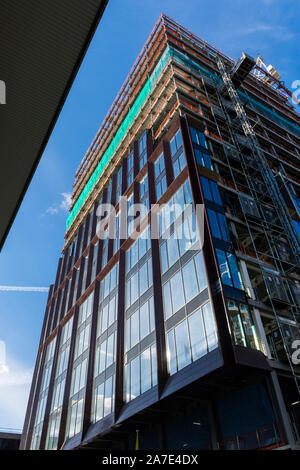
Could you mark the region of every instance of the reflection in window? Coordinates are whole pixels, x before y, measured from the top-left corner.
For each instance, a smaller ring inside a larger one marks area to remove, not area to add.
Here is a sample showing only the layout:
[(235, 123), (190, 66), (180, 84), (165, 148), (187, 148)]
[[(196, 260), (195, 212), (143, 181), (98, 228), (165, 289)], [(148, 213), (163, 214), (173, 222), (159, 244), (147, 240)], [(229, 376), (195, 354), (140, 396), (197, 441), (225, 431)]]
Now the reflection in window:
[(208, 302), (187, 317), (167, 332), (167, 343), (168, 347), (167, 354), (170, 376), (191, 363), (195, 361), (214, 349), (218, 346), (215, 324), (211, 308), (210, 302)]
[(138, 270), (138, 271), (131, 275), (126, 282), (126, 308), (127, 308), (137, 301), (139, 297), (149, 289), (152, 285), (152, 261), (150, 257)]
[(164, 234), (174, 222), (177, 219), (183, 214), (188, 205), (192, 204), (192, 198), (190, 184), (188, 179), (184, 183), (168, 201), (167, 203), (162, 205), (160, 211), (158, 215), (159, 231), (160, 237)]
[(82, 427), (83, 419), (84, 397), (85, 393), (87, 369), (88, 363), (88, 355), (90, 340), (90, 333), (93, 304), (93, 292), (83, 303), (79, 308), (75, 347), (73, 362), (72, 373), (70, 396), (66, 432), (66, 439), (71, 437), (81, 431)]
[(260, 349), (259, 344), (258, 336), (256, 330), (251, 313), (249, 307), (245, 304), (237, 302), (231, 299), (227, 299), (227, 306), (230, 316), (230, 318), (235, 344), (256, 349)]
[(133, 150), (131, 150), (127, 158), (127, 188), (132, 184), (134, 175), (134, 155)]
[(206, 277), (203, 262), (202, 253), (198, 252), (195, 256), (170, 278), (163, 286), (164, 313), (166, 319), (173, 315), (197, 295), (207, 287)]
[[(152, 286), (152, 261), (150, 256), (144, 256), (149, 252), (150, 246), (150, 241), (149, 226), (147, 228), (127, 251), (126, 256), (126, 272), (127, 272), (125, 285), (126, 293), (126, 308), (128, 308), (144, 293)], [(134, 269), (132, 268), (143, 258), (145, 261), (139, 264), (138, 268)]]
[(94, 375), (92, 405), (92, 421), (96, 422), (112, 412), (114, 404), (115, 369), (117, 332), (116, 331), (118, 302), (118, 285), (117, 281), (118, 275), (118, 263), (110, 271), (101, 282), (100, 287), (100, 299), (97, 322), (97, 332), (95, 354)]
[(192, 127), (190, 127), (190, 131), (191, 137), (193, 144), (195, 144), (206, 149), (208, 149), (205, 134), (199, 130)]
[(93, 398), (92, 419), (93, 422), (97, 422), (109, 414), (112, 413), (114, 405), (114, 399), (115, 391), (114, 393), (115, 381), (115, 375), (112, 375), (104, 381), (102, 383), (95, 387), (94, 392)]
[(116, 192), (115, 204), (117, 205), (120, 199), (122, 192), (122, 166), (118, 169), (117, 173)]
[(148, 179), (148, 175), (145, 175), (141, 182), (140, 183), (140, 202), (145, 208), (142, 212), (141, 210), (140, 218), (143, 219), (149, 210), (149, 196)]
[(62, 410), (63, 398), (65, 387), (66, 374), (67, 372), (72, 329), (73, 316), (63, 327), (62, 329), (55, 376), (50, 414), (45, 448), (48, 449), (57, 449), (59, 430)]
[(143, 231), (139, 237), (131, 246), (126, 253), (126, 272), (128, 273), (136, 264), (139, 260), (143, 258), (146, 253), (147, 253), (151, 246), (150, 235), (150, 229), (148, 225), (147, 228)]
[(132, 400), (149, 389), (157, 384), (157, 368), (156, 349), (156, 345), (152, 344), (151, 346), (143, 351), (136, 357), (130, 361), (125, 366), (125, 398), (127, 402)]
[(243, 285), (240, 273), (238, 267), (236, 259), (234, 254), (218, 249), (216, 249), (217, 258), (221, 276), (222, 282), (225, 285), (239, 289), (243, 289)]
[(204, 151), (197, 149), (199, 148), (194, 147), (194, 152), (197, 164), (213, 170), (213, 167), (211, 159), (208, 153)]
[(171, 138), (170, 145), (171, 157), (173, 165), (174, 177), (175, 178), (179, 175), (186, 165), (186, 160), (183, 149), (181, 133), (179, 129), (172, 139)]
[(166, 174), (165, 169), (164, 154), (163, 156), (163, 152), (157, 159), (154, 163), (154, 176), (156, 192), (156, 199), (158, 200), (163, 195), (167, 188)]
[(130, 349), (138, 343), (155, 329), (154, 318), (154, 314), (153, 297), (149, 297), (151, 298), (148, 300), (126, 319), (126, 324), (125, 328), (126, 334), (126, 350)]
[(147, 134), (145, 130), (138, 141), (139, 155), (139, 170), (141, 170), (143, 168), (147, 161)]
[(218, 212), (216, 212), (210, 209), (207, 209), (208, 216), (211, 229), (213, 237), (226, 241), (230, 241), (229, 233), (226, 219), (225, 215)]
[(52, 367), (54, 356), (56, 340), (56, 336), (48, 345), (47, 347), (43, 371), (41, 385), (40, 389), (36, 414), (33, 431), (30, 449), (35, 450), (39, 449), (42, 430), (44, 419), (45, 410), (48, 393), (49, 389), (49, 385)]
[(204, 196), (204, 198), (210, 201), (212, 201), (220, 205), (222, 205), (222, 201), (220, 195), (217, 183), (202, 176), (200, 176), (201, 184)]

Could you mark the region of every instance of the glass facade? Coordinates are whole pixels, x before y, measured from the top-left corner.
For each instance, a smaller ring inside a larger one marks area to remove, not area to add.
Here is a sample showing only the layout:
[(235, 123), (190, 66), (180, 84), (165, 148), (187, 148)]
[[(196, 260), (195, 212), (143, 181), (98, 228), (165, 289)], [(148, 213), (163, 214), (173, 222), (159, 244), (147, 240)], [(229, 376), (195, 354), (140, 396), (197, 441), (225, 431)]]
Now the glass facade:
[(153, 305), (152, 266), (150, 236), (150, 230), (148, 226), (126, 252), (126, 265), (125, 324), (125, 400), (130, 401), (156, 384), (157, 380), (157, 375), (155, 335), (154, 307)]
[(78, 320), (76, 336), (75, 349), (72, 368), (72, 374), (67, 423), (66, 434), (66, 438), (69, 438), (76, 434), (82, 430), (84, 404), (88, 358), (90, 343), (90, 337), (91, 321), (93, 305), (93, 294), (91, 294), (83, 303), (80, 307), (78, 313)]
[(170, 149), (172, 162), (173, 166), (174, 176), (176, 178), (186, 166), (186, 158), (183, 150), (183, 146), (181, 132), (179, 129), (174, 136), (170, 141)]
[(154, 163), (154, 175), (155, 181), (156, 197), (157, 201), (163, 195), (167, 188), (166, 174), (165, 169), (164, 154), (163, 156), (163, 152), (156, 160)]
[[(199, 248), (194, 211), (193, 209), (187, 218), (182, 218), (185, 205), (192, 202), (190, 186), (188, 179), (176, 192), (166, 207), (167, 208), (176, 203), (177, 207), (171, 218), (169, 216), (165, 222), (162, 215), (160, 246), (160, 255), (162, 278), (163, 302), (168, 351), (167, 356), (170, 375), (174, 373), (216, 348), (218, 344), (215, 325), (213, 315), (207, 293), (202, 299), (200, 294), (207, 290), (207, 282), (202, 254)], [(168, 237), (163, 236), (168, 228), (170, 232)]]
[(46, 403), (49, 389), (49, 385), (52, 367), (54, 356), (56, 340), (56, 336), (47, 346), (44, 364), (40, 389), (35, 420), (30, 448), (33, 450), (39, 449), (40, 442), (42, 431), (44, 419)]
[(127, 158), (127, 187), (128, 187), (132, 184), (134, 177), (134, 154), (133, 150), (131, 150)]
[(141, 170), (143, 168), (147, 161), (147, 134), (145, 130), (138, 141), (139, 157), (139, 170)]
[(114, 398), (115, 376), (117, 315), (118, 303), (118, 264), (116, 264), (104, 278), (100, 284), (100, 298), (97, 321), (97, 329), (94, 371), (93, 391), (92, 400), (92, 421), (95, 422), (100, 420), (109, 414), (113, 411)]
[(238, 302), (229, 298), (227, 301), (227, 306), (230, 316), (232, 330), (235, 344), (246, 347), (249, 347), (253, 349), (260, 349), (258, 337), (250, 309), (246, 304)]
[(170, 376), (186, 366), (207, 354), (218, 346), (215, 324), (210, 302), (203, 305), (167, 331), (167, 338), (168, 350), (167, 354)]
[(63, 399), (64, 394), (70, 347), (73, 321), (73, 316), (62, 328), (61, 336), (56, 369), (52, 400), (47, 435), (46, 444), (45, 448), (49, 450), (53, 449), (57, 449), (58, 437), (61, 418)]
[(241, 276), (239, 270), (235, 255), (231, 253), (218, 249), (216, 249), (216, 253), (221, 277), (223, 284), (232, 287), (239, 289), (244, 289), (243, 284)]

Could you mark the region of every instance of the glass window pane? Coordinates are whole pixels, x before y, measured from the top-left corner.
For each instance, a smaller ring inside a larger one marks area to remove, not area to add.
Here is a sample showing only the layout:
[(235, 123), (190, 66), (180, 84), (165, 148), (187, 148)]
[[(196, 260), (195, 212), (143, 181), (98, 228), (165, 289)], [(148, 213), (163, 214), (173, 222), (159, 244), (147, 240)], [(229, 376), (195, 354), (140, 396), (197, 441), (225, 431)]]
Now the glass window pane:
[(139, 356), (137, 357), (131, 361), (131, 399), (133, 399), (139, 395), (140, 395), (140, 358)]
[(212, 197), (210, 188), (208, 179), (201, 176), (200, 178), (201, 182), (201, 184), (203, 192), (204, 198), (208, 200), (212, 200)]
[(243, 287), (240, 275), (237, 264), (236, 259), (234, 255), (230, 253), (227, 253), (227, 258), (230, 268), (234, 286), (235, 287), (239, 289), (243, 289)]
[(215, 324), (212, 311), (211, 310), (211, 306), (210, 302), (207, 302), (202, 308), (203, 318), (205, 327), (208, 346), (209, 351), (210, 351), (214, 349), (218, 346)]
[(152, 375), (152, 386), (155, 386), (157, 383), (157, 361), (156, 348), (156, 344), (153, 344), (151, 347), (151, 357)]
[(150, 322), (150, 331), (153, 331), (155, 329), (155, 325), (154, 310), (153, 298), (152, 296), (149, 300), (148, 304), (149, 304)]
[(132, 347), (139, 342), (139, 312), (138, 310), (133, 314), (132, 314), (130, 318), (131, 330), (131, 346), (129, 347)]
[(105, 370), (106, 364), (106, 348), (107, 342), (106, 340), (101, 344), (100, 351), (99, 369), (99, 373), (100, 373)]
[(149, 319), (148, 306), (148, 302), (146, 302), (140, 309), (140, 326), (141, 338), (139, 339), (142, 339), (149, 334), (150, 329), (149, 328)]
[(113, 363), (114, 359), (114, 338), (115, 334), (113, 333), (108, 337), (107, 344), (107, 358), (106, 367), (108, 367)]
[(108, 303), (102, 310), (102, 317), (101, 332), (103, 332), (107, 329), (108, 315)]
[(81, 429), (83, 416), (83, 399), (82, 399), (78, 402), (77, 407), (76, 425), (75, 428), (75, 434), (79, 433)]
[(161, 265), (162, 273), (164, 273), (168, 268), (167, 250), (166, 249), (166, 242), (164, 242), (160, 247), (160, 251)]
[(168, 256), (169, 266), (171, 266), (178, 260), (179, 256), (178, 243), (177, 239), (174, 238), (174, 234), (173, 233), (172, 237), (167, 240), (167, 244)]
[(223, 250), (216, 249), (216, 253), (221, 277), (223, 284), (230, 286), (233, 286), (228, 264), (227, 261), (226, 254)]
[(213, 237), (215, 237), (219, 239), (223, 239), (222, 238), (218, 222), (217, 213), (209, 209), (207, 209), (208, 216), (211, 230)]
[(139, 272), (140, 286), (140, 295), (141, 295), (147, 290), (148, 286), (148, 278), (147, 267), (147, 263), (144, 263)]
[(177, 356), (178, 370), (182, 369), (182, 368), (191, 363), (191, 354), (187, 326), (186, 320), (185, 320), (175, 327), (175, 334), (176, 348)]
[(172, 330), (167, 334), (167, 338), (168, 348), (167, 355), (170, 375), (176, 373), (177, 369), (176, 356), (175, 343), (174, 334), (174, 330)]
[(200, 292), (206, 288), (207, 287), (207, 283), (204, 265), (203, 261), (203, 257), (202, 252), (201, 252), (197, 254), (194, 259), (196, 268), (198, 283)]
[(222, 239), (226, 241), (230, 241), (229, 233), (227, 223), (226, 218), (224, 214), (218, 213), (219, 224), (222, 236)]
[(95, 420), (97, 421), (101, 419), (102, 419), (103, 415), (104, 394), (104, 384), (102, 383), (96, 390), (96, 398), (95, 396), (96, 402), (96, 413)]
[(167, 282), (163, 287), (164, 308), (165, 317), (168, 318), (172, 315), (172, 307), (171, 302), (170, 289), (169, 282)]
[(104, 407), (104, 416), (105, 416), (111, 413), (112, 392), (112, 377), (110, 377), (110, 378), (106, 380), (105, 385)]
[(145, 392), (146, 391), (151, 388), (151, 363), (150, 348), (149, 348), (142, 352), (141, 357), (141, 393)]
[(131, 301), (131, 305), (136, 301), (139, 295), (138, 292), (138, 273), (135, 273), (131, 278)]
[(188, 302), (198, 294), (198, 288), (197, 281), (194, 264), (194, 260), (192, 258), (182, 269), (185, 293), (186, 298), (186, 302)]
[(254, 349), (259, 349), (259, 344), (254, 324), (251, 313), (248, 306), (244, 304), (240, 304), (240, 312), (243, 324), (248, 346)]
[(227, 306), (230, 314), (230, 317), (232, 326), (232, 330), (235, 342), (235, 344), (245, 346), (246, 348), (246, 341), (243, 328), (242, 322), (240, 317), (239, 310), (237, 302), (236, 302), (232, 300), (228, 300)]
[(222, 205), (222, 203), (218, 187), (217, 183), (213, 182), (214, 181), (209, 181), (209, 185), (210, 184), (213, 201), (220, 205)]
[(206, 354), (207, 354), (207, 344), (203, 324), (202, 317), (200, 309), (188, 317), (189, 328), (191, 341), (192, 356), (194, 361)]
[(173, 309), (173, 313), (177, 312), (184, 304), (185, 303), (184, 296), (182, 281), (181, 272), (179, 271), (171, 278), (170, 283), (171, 292)]

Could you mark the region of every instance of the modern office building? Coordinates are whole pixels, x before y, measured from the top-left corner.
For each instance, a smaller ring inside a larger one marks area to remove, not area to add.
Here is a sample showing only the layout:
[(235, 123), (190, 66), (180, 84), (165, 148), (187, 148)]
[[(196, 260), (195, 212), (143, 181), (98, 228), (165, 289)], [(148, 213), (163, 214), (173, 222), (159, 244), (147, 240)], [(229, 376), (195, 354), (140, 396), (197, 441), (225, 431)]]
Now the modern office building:
[[(299, 323), (300, 293), (299, 258), (300, 184), (300, 120), (282, 86), (270, 72), (254, 74), (255, 60), (243, 53), (237, 63), (165, 15), (161, 15), (77, 171), (63, 249), (54, 283), (50, 288), (21, 443), (21, 449), (72, 449), (77, 448), (134, 449), (138, 430), (139, 449), (217, 449), (296, 448), (300, 433), (299, 388)], [(109, 220), (98, 212), (102, 203), (112, 203), (117, 237), (98, 237), (100, 221), (104, 230), (110, 231)], [(127, 233), (121, 233), (121, 209), (128, 208)], [(136, 203), (142, 203), (139, 217), (129, 212)], [(204, 227), (196, 209), (204, 206)], [(185, 204), (193, 208), (183, 220)], [(155, 225), (158, 237), (149, 236)]]

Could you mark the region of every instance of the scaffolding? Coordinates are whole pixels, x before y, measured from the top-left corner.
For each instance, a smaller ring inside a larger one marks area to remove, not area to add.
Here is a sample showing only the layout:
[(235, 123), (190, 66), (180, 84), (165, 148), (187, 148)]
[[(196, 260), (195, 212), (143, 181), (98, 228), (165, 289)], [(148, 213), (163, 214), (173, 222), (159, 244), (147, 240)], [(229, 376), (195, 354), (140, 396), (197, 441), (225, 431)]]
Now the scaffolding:
[[(299, 240), (293, 228), (291, 220), (274, 174), (269, 166), (261, 147), (231, 78), (230, 74), (221, 58), (217, 58), (217, 63), (223, 82), (215, 87), (235, 146), (238, 150), (238, 158), (249, 188), (251, 196), (257, 207), (263, 202), (266, 197), (271, 198), (278, 220), (271, 221), (264, 218), (259, 221), (270, 251), (272, 260), (275, 265), (277, 271), (281, 276), (276, 276), (273, 271), (268, 270), (259, 263), (261, 274), (268, 296), (276, 323), (279, 330), (288, 362), (299, 394), (300, 394), (300, 375), (295, 370), (291, 357), (291, 350), (282, 327), (282, 322), (278, 314), (276, 302), (274, 295), (281, 287), (285, 293), (277, 294), (280, 299), (288, 304), (291, 296), (287, 296), (281, 277), (288, 275), (291, 270), (299, 269), (300, 253)], [(296, 262), (286, 270), (284, 264), (274, 252), (274, 243), (272, 243), (272, 233), (269, 229), (272, 222), (279, 228), (274, 229), (278, 236), (284, 235), (288, 242)], [(254, 215), (245, 207), (242, 194), (236, 184), (230, 161), (230, 146), (224, 145), (223, 147), (234, 184), (251, 241), (257, 259), (261, 261), (256, 245), (256, 241), (252, 234), (251, 223)], [(293, 320), (299, 331), (300, 308), (296, 303), (291, 303), (290, 307)], [(260, 174), (267, 193), (262, 194), (255, 186), (255, 179), (254, 174)], [(227, 110), (235, 111), (236, 115), (234, 123)], [(244, 156), (244, 148), (250, 149), (251, 157)], [(236, 80), (236, 85), (240, 87), (241, 81)], [(287, 283), (288, 290), (291, 284)]]

